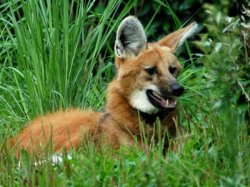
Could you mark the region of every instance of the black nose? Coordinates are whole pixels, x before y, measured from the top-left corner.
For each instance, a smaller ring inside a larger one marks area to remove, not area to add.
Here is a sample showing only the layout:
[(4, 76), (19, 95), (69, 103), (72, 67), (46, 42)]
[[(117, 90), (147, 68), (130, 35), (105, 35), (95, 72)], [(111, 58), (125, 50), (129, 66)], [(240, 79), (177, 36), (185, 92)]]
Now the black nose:
[(176, 96), (181, 96), (183, 94), (184, 90), (184, 88), (180, 85), (177, 83), (176, 83), (171, 86), (172, 92), (173, 95)]

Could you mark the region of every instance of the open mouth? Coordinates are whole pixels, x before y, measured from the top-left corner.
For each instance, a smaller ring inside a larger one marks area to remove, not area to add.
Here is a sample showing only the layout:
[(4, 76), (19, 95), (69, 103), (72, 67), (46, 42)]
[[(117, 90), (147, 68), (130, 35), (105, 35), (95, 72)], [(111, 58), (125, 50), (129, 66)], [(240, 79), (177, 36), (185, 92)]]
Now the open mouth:
[(168, 96), (168, 97), (160, 95), (160, 94), (152, 90), (148, 90), (146, 91), (147, 97), (148, 97), (150, 102), (156, 107), (158, 108), (171, 109), (175, 108), (177, 101), (175, 97)]

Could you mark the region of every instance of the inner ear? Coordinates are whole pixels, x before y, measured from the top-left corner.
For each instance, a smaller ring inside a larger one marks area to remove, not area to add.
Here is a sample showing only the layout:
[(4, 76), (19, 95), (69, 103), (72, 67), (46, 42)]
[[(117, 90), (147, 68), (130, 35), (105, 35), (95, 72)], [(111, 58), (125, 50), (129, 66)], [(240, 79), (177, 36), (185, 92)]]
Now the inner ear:
[(117, 35), (116, 34), (115, 50), (116, 56), (122, 58), (126, 58), (134, 56), (137, 56), (145, 47), (147, 40), (145, 32), (142, 25), (139, 20), (135, 17), (133, 16), (129, 16), (123, 20), (118, 28)]
[(158, 42), (161, 46), (166, 46), (170, 48), (173, 52), (175, 52), (179, 49), (178, 48), (182, 46), (186, 39), (192, 36), (197, 32), (198, 32), (198, 26), (196, 22), (192, 22), (192, 23), (185, 27), (174, 32), (169, 34), (163, 38)]

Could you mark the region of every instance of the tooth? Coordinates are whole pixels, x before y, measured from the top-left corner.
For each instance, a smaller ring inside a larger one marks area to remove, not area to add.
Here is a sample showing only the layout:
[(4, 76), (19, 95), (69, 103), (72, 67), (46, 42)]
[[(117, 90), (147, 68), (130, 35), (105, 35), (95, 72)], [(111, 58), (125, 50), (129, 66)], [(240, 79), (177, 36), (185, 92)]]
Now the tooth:
[(167, 98), (166, 102), (166, 106), (170, 105), (169, 104), (169, 100)]

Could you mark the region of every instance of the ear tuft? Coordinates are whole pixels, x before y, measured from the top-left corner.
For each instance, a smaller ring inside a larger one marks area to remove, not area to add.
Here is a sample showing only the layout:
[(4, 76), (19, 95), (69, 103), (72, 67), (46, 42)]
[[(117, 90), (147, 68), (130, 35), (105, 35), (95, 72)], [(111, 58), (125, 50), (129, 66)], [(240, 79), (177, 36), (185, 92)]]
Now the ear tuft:
[(185, 27), (174, 32), (169, 34), (163, 38), (158, 42), (160, 45), (170, 47), (173, 52), (175, 52), (182, 46), (186, 39), (192, 36), (198, 32), (199, 31), (199, 27), (197, 23), (196, 22), (192, 22), (192, 23)]
[(187, 38), (188, 40), (188, 38), (193, 36), (194, 35), (199, 31), (198, 24), (195, 22), (194, 22), (190, 24), (186, 32), (185, 31), (181, 37), (180, 38), (180, 42), (179, 40), (177, 48), (181, 47), (184, 43)]
[(123, 20), (118, 28), (118, 29), (116, 37), (115, 48), (116, 57), (117, 56), (121, 58), (125, 58), (133, 56), (137, 56), (145, 47), (145, 45), (147, 41), (146, 35), (142, 25), (138, 19), (136, 17), (132, 16), (128, 16)]

